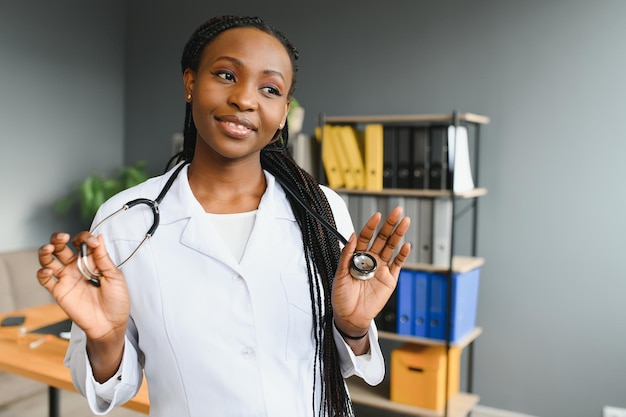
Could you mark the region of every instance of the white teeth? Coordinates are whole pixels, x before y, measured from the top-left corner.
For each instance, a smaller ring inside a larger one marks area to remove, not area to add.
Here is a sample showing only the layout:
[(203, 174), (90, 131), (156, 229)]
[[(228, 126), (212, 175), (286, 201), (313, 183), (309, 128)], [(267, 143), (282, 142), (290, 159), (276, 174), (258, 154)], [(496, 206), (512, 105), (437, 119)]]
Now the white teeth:
[(239, 130), (249, 130), (248, 128), (242, 125), (231, 122), (226, 122), (226, 124), (235, 128)]

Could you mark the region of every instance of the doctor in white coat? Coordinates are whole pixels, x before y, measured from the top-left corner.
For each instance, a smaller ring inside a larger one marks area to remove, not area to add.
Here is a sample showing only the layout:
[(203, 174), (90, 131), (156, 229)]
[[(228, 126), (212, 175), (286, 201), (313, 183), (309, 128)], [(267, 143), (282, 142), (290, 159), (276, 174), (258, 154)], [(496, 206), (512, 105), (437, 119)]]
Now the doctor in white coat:
[[(378, 384), (384, 377), (384, 365), (373, 320), (390, 296), (411, 246), (400, 243), (411, 222), (396, 207), (382, 225), (380, 213), (374, 214), (356, 237), (344, 200), (300, 169), (286, 151), (288, 101), (294, 89), (297, 51), (283, 35), (258, 18), (225, 16), (209, 20), (195, 31), (183, 51), (182, 65), (186, 104), (185, 145), (173, 170), (114, 196), (98, 210), (94, 225), (136, 198), (159, 198), (157, 232), (142, 245), (142, 240), (153, 223), (153, 213), (145, 204), (104, 222), (97, 236), (86, 231), (73, 238), (72, 246), (87, 245), (87, 271), (79, 265), (67, 234), (58, 232), (40, 249), (38, 279), (75, 323), (65, 363), (70, 366), (74, 383), (96, 414), (104, 414), (135, 396), (145, 372), (150, 398), (151, 416), (348, 416), (354, 414), (343, 379), (356, 374), (370, 384)], [(353, 253), (366, 251), (378, 264), (373, 279), (357, 280), (349, 272)], [(349, 241), (344, 245), (308, 211), (315, 211)], [(139, 249), (122, 267), (116, 267), (140, 245)]]

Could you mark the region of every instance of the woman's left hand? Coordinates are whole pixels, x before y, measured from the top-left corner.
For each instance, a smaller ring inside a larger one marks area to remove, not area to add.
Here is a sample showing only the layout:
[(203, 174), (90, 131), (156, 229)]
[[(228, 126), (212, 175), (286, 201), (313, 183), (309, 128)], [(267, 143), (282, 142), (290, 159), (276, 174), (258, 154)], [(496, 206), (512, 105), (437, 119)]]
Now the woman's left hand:
[[(341, 333), (354, 337), (360, 336), (368, 332), (371, 321), (383, 308), (395, 289), (400, 271), (411, 250), (410, 243), (404, 242), (394, 258), (395, 253), (410, 225), (410, 218), (402, 216), (402, 208), (398, 206), (394, 208), (380, 229), (369, 249), (369, 244), (382, 219), (380, 213), (374, 214), (360, 232), (358, 238), (353, 234), (343, 250), (339, 266), (335, 276), (332, 294), (332, 302), (335, 325)], [(352, 255), (356, 252), (366, 252), (374, 257), (378, 265), (373, 278), (365, 281), (354, 278), (350, 273)]]

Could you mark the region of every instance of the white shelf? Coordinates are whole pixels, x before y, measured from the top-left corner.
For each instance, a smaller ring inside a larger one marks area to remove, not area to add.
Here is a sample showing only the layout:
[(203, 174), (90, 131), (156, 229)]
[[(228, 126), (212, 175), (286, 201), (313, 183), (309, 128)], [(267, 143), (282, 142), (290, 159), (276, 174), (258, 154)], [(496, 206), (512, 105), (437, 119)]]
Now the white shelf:
[[(463, 256), (454, 256), (452, 260), (452, 271), (455, 273), (465, 273), (482, 266), (485, 262), (484, 258)], [(444, 273), (448, 271), (448, 266), (439, 266), (431, 264), (415, 263), (405, 263), (403, 266), (404, 269), (424, 271)]]
[[(420, 345), (443, 346), (446, 344), (445, 340), (441, 340), (429, 338), (425, 338), (399, 334), (391, 332), (379, 331), (378, 334), (378, 338), (403, 342), (408, 342)], [(480, 336), (483, 330), (481, 327), (476, 327), (466, 336), (454, 343), (451, 343), (451, 346), (462, 348), (466, 347)]]
[[(364, 195), (387, 196), (421, 197), (426, 198), (440, 198), (453, 196), (450, 190), (411, 189), (391, 188), (373, 191), (374, 190), (340, 188), (334, 188), (334, 191), (339, 193)], [(475, 188), (465, 192), (454, 193), (454, 197), (465, 199), (481, 197), (487, 194), (487, 188)]]
[[(389, 383), (385, 381), (376, 386), (370, 386), (360, 378), (352, 377), (347, 380), (349, 392), (353, 403), (357, 404), (361, 404), (372, 407), (411, 415), (427, 417), (442, 417), (445, 413), (445, 409), (439, 410), (430, 410), (390, 401), (389, 398)], [(458, 393), (449, 399), (448, 404), (448, 417), (466, 417), (479, 401), (479, 397), (477, 395), (465, 393)]]
[[(449, 113), (445, 114), (435, 114), (413, 115), (392, 115), (370, 116), (333, 116), (324, 118), (325, 123), (413, 123), (444, 122), (454, 122), (452, 114)], [(490, 121), (489, 117), (472, 113), (458, 113), (459, 121), (481, 124), (488, 124)]]

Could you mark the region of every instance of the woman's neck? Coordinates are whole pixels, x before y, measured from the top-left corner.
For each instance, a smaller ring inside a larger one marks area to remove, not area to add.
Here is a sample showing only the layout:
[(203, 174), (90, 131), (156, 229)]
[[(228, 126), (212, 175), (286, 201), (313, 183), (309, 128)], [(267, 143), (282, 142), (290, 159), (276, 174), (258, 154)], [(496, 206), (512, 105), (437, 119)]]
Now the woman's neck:
[(223, 165), (219, 164), (214, 165), (202, 163), (194, 158), (188, 170), (188, 178), (191, 190), (206, 212), (219, 214), (247, 212), (257, 209), (266, 188), (266, 180), (260, 162), (249, 161), (236, 164)]

